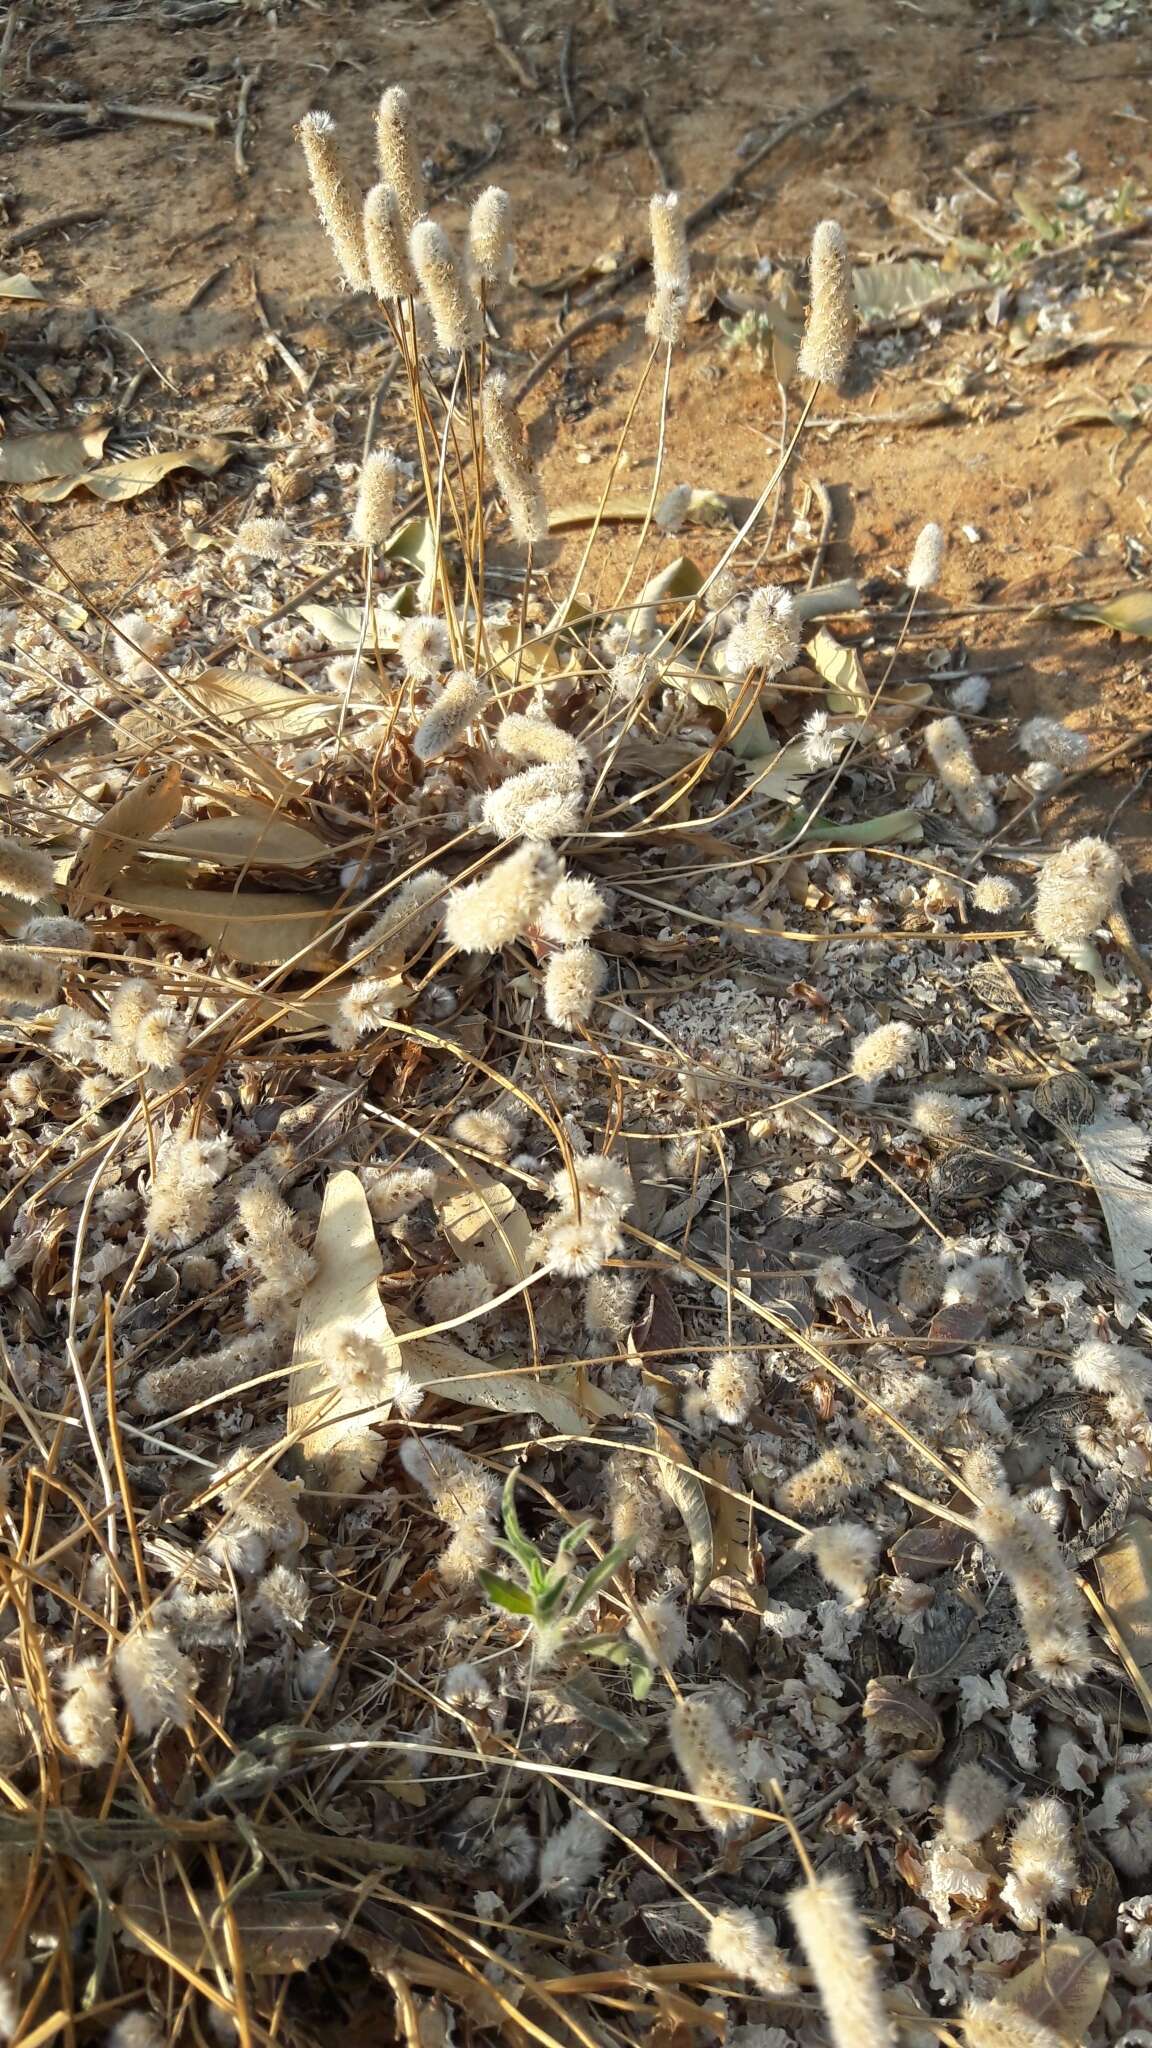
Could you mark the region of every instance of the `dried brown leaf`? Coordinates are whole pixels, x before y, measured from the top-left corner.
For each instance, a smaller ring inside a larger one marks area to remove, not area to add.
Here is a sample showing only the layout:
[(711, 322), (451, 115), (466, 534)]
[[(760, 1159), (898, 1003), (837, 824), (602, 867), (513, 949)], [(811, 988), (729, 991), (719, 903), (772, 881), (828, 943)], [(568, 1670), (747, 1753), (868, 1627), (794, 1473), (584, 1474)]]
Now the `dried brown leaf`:
[(50, 429), (23, 435), (9, 435), (0, 442), (0, 483), (22, 486), (46, 479), (76, 476), (91, 463), (98, 462), (112, 422), (94, 419), (82, 426), (69, 429)]
[(1000, 1985), (997, 1995), (1056, 2032), (1072, 2048), (1080, 2048), (1099, 2010), (1111, 1978), (1108, 1961), (1087, 1937), (1066, 1932), (1050, 1936), (1041, 1955), (1021, 1973)]
[(266, 966), (281, 965), (301, 954), (311, 966), (333, 958), (323, 941), (340, 903), (323, 897), (238, 890), (234, 892), (187, 889), (154, 881), (138, 871), (117, 884), (108, 894), (116, 907), (146, 913), (158, 922), (195, 935), (206, 946), (218, 947), (227, 957), (246, 964)]
[(94, 904), (104, 899), (141, 851), (178, 815), (182, 800), (181, 770), (173, 763), (164, 770), (131, 785), (89, 832), (71, 867), (68, 886), (69, 914), (79, 917)]
[(232, 444), (214, 436), (185, 449), (168, 451), (106, 464), (78, 473), (62, 475), (48, 481), (22, 487), (21, 495), (35, 503), (58, 503), (80, 487), (106, 502), (121, 503), (135, 498), (153, 489), (174, 471), (188, 469), (204, 475), (215, 475), (232, 457), (235, 451)]
[(384, 1352), (389, 1370), (398, 1370), (405, 1361), (379, 1294), (378, 1281), (383, 1269), (366, 1195), (355, 1173), (340, 1169), (328, 1179), (313, 1249), (317, 1270), (300, 1303), (293, 1353), (293, 1371), (289, 1382), (288, 1431), (297, 1444), (293, 1459), (310, 1487), (336, 1495), (358, 1492), (375, 1471), (386, 1447), (383, 1440), (366, 1435), (374, 1422), (386, 1420), (392, 1409), (389, 1401), (371, 1409), (334, 1386), (326, 1365), (337, 1332), (352, 1329)]

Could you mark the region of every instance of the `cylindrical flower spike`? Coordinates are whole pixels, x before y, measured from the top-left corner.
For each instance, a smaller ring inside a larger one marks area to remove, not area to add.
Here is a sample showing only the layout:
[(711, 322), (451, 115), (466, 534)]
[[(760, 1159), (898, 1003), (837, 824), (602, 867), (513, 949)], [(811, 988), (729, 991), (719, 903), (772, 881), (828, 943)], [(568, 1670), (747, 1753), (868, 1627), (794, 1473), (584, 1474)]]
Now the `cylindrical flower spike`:
[(439, 224), (428, 219), (421, 219), (412, 230), (409, 244), (412, 261), (431, 314), (438, 348), (448, 353), (460, 353), (482, 340), (482, 325), (478, 306), (451, 242)]
[(796, 364), (801, 374), (838, 391), (843, 388), (851, 358), (857, 327), (851, 264), (844, 232), (836, 221), (828, 220), (818, 224), (813, 236), (810, 276), (810, 302), (807, 324)]
[(371, 188), (365, 200), (363, 226), (367, 264), (372, 288), (377, 298), (383, 302), (417, 296), (419, 285), (409, 252), (407, 237), (396, 194), (390, 185), (380, 182)]
[(403, 228), (409, 233), (426, 207), (425, 183), (417, 151), (412, 136), (411, 105), (408, 93), (402, 86), (394, 86), (384, 91), (379, 102), (376, 126), (377, 148), (382, 180), (391, 187), (395, 195)]
[(298, 132), (305, 153), (315, 202), (346, 280), (353, 291), (367, 288), (370, 283), (364, 239), (362, 208), (353, 183), (341, 161), (335, 139), (335, 124), (330, 114), (312, 111), (301, 120)]

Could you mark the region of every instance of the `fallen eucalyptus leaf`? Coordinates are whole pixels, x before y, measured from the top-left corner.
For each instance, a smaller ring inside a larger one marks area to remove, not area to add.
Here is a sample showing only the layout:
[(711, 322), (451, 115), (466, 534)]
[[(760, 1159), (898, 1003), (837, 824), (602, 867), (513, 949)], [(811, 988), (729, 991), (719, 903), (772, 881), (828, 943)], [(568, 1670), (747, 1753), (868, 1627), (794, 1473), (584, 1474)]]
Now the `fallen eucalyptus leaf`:
[(80, 918), (90, 906), (102, 900), (142, 851), (178, 815), (182, 801), (182, 777), (178, 766), (174, 765), (130, 786), (96, 825), (92, 827), (73, 862), (68, 879), (69, 914)]
[[(340, 1935), (342, 1920), (313, 1899), (249, 1891), (235, 1894), (228, 1904), (246, 1969), (255, 1977), (303, 1972), (328, 1956)], [(225, 1953), (225, 1936), (219, 1920), (220, 1898), (214, 1890), (189, 1896), (180, 1885), (167, 1886), (159, 1898), (144, 1877), (135, 1876), (125, 1888), (121, 1921), (125, 1946), (136, 1951), (170, 1953), (193, 1970), (209, 1962), (214, 1950)], [(215, 1937), (205, 1931), (217, 1927)]]
[(1103, 1214), (1111, 1247), (1113, 1263), (1123, 1296), (1136, 1305), (1152, 1290), (1152, 1187), (1140, 1174), (1150, 1141), (1137, 1125), (1100, 1105), (1095, 1091), (1081, 1075), (1059, 1074), (1037, 1086), (1034, 1098), (1037, 1109), (1062, 1130), (1076, 1150), (1092, 1183)]
[(356, 1174), (340, 1169), (327, 1182), (313, 1249), (316, 1271), (299, 1306), (288, 1395), (287, 1433), (296, 1442), (292, 1460), (310, 1488), (337, 1496), (358, 1492), (377, 1469), (386, 1449), (385, 1439), (372, 1436), (371, 1424), (388, 1418), (391, 1401), (366, 1410), (362, 1400), (336, 1388), (326, 1367), (337, 1332), (351, 1329), (385, 1353), (389, 1371), (398, 1371), (406, 1363), (379, 1294), (378, 1281), (383, 1269), (367, 1198)]
[(186, 469), (205, 475), (214, 475), (230, 461), (236, 451), (232, 443), (216, 436), (182, 449), (157, 453), (102, 465), (93, 469), (22, 488), (21, 495), (34, 502), (47, 503), (60, 502), (80, 486), (106, 502), (119, 503), (133, 499), (153, 489), (176, 470)]
[(224, 866), (257, 866), (308, 867), (329, 854), (327, 844), (307, 828), (265, 810), (255, 814), (200, 819), (177, 828), (156, 842), (155, 854), (191, 862), (202, 862)]
[(1050, 1935), (1040, 1955), (1018, 1975), (1000, 1984), (998, 1997), (1053, 2030), (1071, 2048), (1080, 2048), (1101, 2006), (1110, 1981), (1110, 1969), (1107, 1960), (1088, 1937), (1062, 1932)]
[(480, 1263), (497, 1293), (521, 1281), (530, 1270), (531, 1226), (512, 1190), (501, 1181), (482, 1179), (445, 1201), (439, 1213), (443, 1232), (462, 1263), (473, 1261)]
[(415, 586), (406, 585), (378, 599), (366, 623), (363, 605), (333, 606), (309, 603), (298, 606), (299, 613), (325, 640), (330, 647), (340, 651), (353, 651), (362, 645), (366, 655), (375, 649), (388, 650), (397, 648), (405, 619), (413, 615), (417, 608)]
[(1146, 1678), (1152, 1679), (1152, 1522), (1138, 1514), (1127, 1522), (1113, 1541), (1098, 1553), (1094, 1561), (1102, 1600), (1135, 1664)]
[(816, 586), (812, 590), (793, 592), (793, 608), (796, 617), (805, 622), (821, 617), (842, 614), (858, 610), (862, 602), (859, 586), (853, 579), (846, 579), (834, 583)]
[(338, 899), (270, 892), (185, 889), (151, 879), (151, 873), (140, 872), (126, 877), (106, 893), (117, 908), (143, 912), (159, 922), (193, 934), (206, 946), (217, 946), (229, 958), (249, 965), (282, 965), (299, 955), (313, 965), (333, 957), (323, 939), (340, 905)]
[(70, 429), (48, 430), (6, 437), (0, 442), (0, 483), (24, 485), (51, 478), (76, 477), (89, 463), (99, 462), (112, 421), (93, 420), (84, 425)]
[(1044, 616), (1100, 624), (1114, 631), (1142, 637), (1152, 637), (1152, 587), (1124, 591), (1109, 600), (1086, 601), (1044, 608)]
[(501, 1365), (516, 1361), (498, 1360), (486, 1365), (445, 1335), (423, 1337), (401, 1331), (404, 1370), (440, 1400), (508, 1414), (540, 1414), (559, 1434), (586, 1435), (591, 1422), (619, 1416), (624, 1412), (612, 1398), (570, 1368), (547, 1369), (538, 1375), (531, 1370), (501, 1371)]
[(421, 573), (416, 593), (416, 610), (422, 612), (429, 610), (435, 589), (438, 548), (436, 522), (424, 516), (409, 519), (386, 542), (385, 554), (406, 562)]
[(0, 299), (31, 301), (43, 301), (44, 295), (34, 283), (23, 273), (0, 277)]

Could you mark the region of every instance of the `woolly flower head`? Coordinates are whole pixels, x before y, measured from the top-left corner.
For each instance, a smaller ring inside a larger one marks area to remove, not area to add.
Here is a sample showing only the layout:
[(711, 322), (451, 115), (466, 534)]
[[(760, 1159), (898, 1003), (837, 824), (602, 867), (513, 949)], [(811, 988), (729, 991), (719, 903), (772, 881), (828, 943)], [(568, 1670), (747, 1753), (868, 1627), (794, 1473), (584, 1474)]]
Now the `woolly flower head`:
[(487, 700), (487, 692), (474, 673), (458, 670), (452, 674), (416, 729), (412, 739), (412, 750), (418, 759), (425, 763), (437, 758), (454, 746), (481, 712)]
[(514, 713), (503, 717), (494, 736), (504, 752), (516, 758), (543, 764), (581, 764), (586, 752), (573, 735), (546, 718)]
[(846, 239), (840, 225), (831, 219), (818, 224), (813, 235), (810, 269), (810, 305), (802, 344), (796, 363), (801, 375), (839, 391), (846, 380), (856, 333), (856, 316), (852, 270)]
[(458, 1113), (449, 1127), (449, 1135), (458, 1141), (493, 1159), (504, 1159), (508, 1157), (519, 1134), (519, 1127), (508, 1109), (488, 1108)]
[(452, 892), (446, 905), (444, 928), (447, 942), (464, 952), (493, 952), (512, 942), (533, 925), (559, 878), (559, 864), (548, 846), (530, 841), (505, 857), (478, 880)]
[(831, 1445), (776, 1486), (773, 1496), (776, 1506), (786, 1514), (796, 1517), (826, 1514), (841, 1506), (865, 1482), (867, 1473), (857, 1453), (852, 1460), (841, 1447)]
[(817, 711), (810, 714), (803, 722), (803, 745), (807, 765), (814, 770), (829, 768), (835, 765), (843, 751), (844, 739), (839, 730), (829, 729), (828, 713)]
[(715, 1915), (710, 1926), (708, 1940), (709, 1957), (718, 1967), (752, 1983), (758, 1990), (772, 1997), (787, 1997), (798, 1989), (799, 1981), (796, 1969), (775, 1939), (772, 1924), (754, 1909), (725, 1908)]
[(366, 1187), (367, 1198), (374, 1221), (384, 1227), (390, 1226), (410, 1214), (421, 1202), (434, 1196), (437, 1188), (437, 1174), (431, 1169), (405, 1167), (385, 1172)]
[(972, 888), (972, 903), (981, 912), (991, 915), (1004, 915), (1017, 908), (1021, 900), (1020, 891), (1009, 878), (994, 875), (984, 877)]
[(1082, 1342), (1071, 1355), (1069, 1368), (1078, 1385), (1105, 1396), (1124, 1419), (1138, 1420), (1143, 1417), (1145, 1404), (1152, 1396), (1152, 1360), (1133, 1346), (1091, 1339)]
[(844, 1599), (855, 1602), (863, 1599), (876, 1572), (879, 1558), (880, 1540), (876, 1533), (863, 1524), (850, 1521), (830, 1522), (812, 1531), (797, 1542), (796, 1549), (811, 1555), (822, 1575)]
[(968, 2048), (1066, 2048), (1066, 2037), (1031, 2015), (1021, 2004), (994, 1998), (987, 2000), (970, 1999), (963, 2008), (958, 2022)]
[(380, 1029), (395, 1018), (398, 1006), (397, 989), (394, 981), (366, 976), (353, 982), (338, 999), (337, 1016), (330, 1033), (333, 1045), (340, 1050), (351, 1050), (358, 1040), (370, 1032)]
[(474, 276), (489, 288), (505, 283), (511, 274), (515, 257), (515, 247), (512, 235), (512, 207), (508, 193), (498, 186), (489, 186), (480, 193), (472, 207), (469, 225), (469, 245)]
[(650, 338), (672, 347), (682, 335), (690, 278), (690, 263), (685, 222), (678, 193), (655, 193), (650, 202), (650, 226), (652, 245), (653, 294), (646, 320), (646, 330)]
[(553, 955), (548, 962), (544, 978), (544, 1004), (548, 1019), (556, 1028), (571, 1031), (585, 1027), (590, 1021), (596, 999), (603, 991), (607, 983), (608, 969), (604, 957), (585, 944), (577, 944)]
[(293, 537), (291, 526), (283, 519), (271, 517), (253, 517), (242, 522), (238, 529), (231, 552), (235, 555), (246, 556), (255, 559), (279, 562), (287, 559), (291, 552)]
[(571, 1895), (584, 1890), (598, 1874), (611, 1839), (607, 1829), (591, 1813), (578, 1810), (542, 1845), (539, 1863), (539, 1881), (541, 1891)]
[(880, 1979), (848, 1880), (836, 1871), (806, 1882), (789, 1893), (788, 1908), (816, 1983), (834, 2048), (895, 2048), (895, 2030), (885, 2008)]
[(949, 693), (949, 701), (956, 712), (977, 715), (984, 710), (991, 692), (991, 681), (986, 675), (976, 674), (963, 678)]
[(342, 161), (337, 147), (334, 121), (328, 113), (316, 111), (305, 114), (297, 131), (306, 157), (314, 200), (346, 281), (352, 290), (366, 289), (370, 283), (364, 244), (362, 213), (355, 186)]
[(430, 930), (440, 916), (447, 885), (447, 876), (436, 867), (427, 867), (413, 875), (396, 890), (367, 931), (350, 945), (350, 952), (365, 955), (364, 967), (371, 967), (390, 951), (399, 960)]
[(668, 1718), (669, 1736), (676, 1760), (701, 1816), (721, 1840), (744, 1829), (748, 1817), (730, 1809), (752, 1804), (752, 1790), (742, 1757), (714, 1701), (702, 1695), (679, 1701)]
[(114, 1664), (117, 1681), (137, 1731), (145, 1736), (154, 1734), (167, 1720), (187, 1729), (191, 1719), (192, 1699), (198, 1681), (195, 1667), (179, 1649), (173, 1637), (165, 1631), (141, 1626), (120, 1643), (115, 1653)]
[(609, 675), (613, 693), (629, 704), (638, 704), (648, 696), (657, 679), (655, 668), (646, 656), (636, 651), (625, 651), (615, 658)]
[(970, 1761), (959, 1764), (949, 1778), (943, 1803), (942, 1830), (949, 1841), (961, 1845), (978, 1843), (1003, 1818), (1008, 1802), (1007, 1788), (1001, 1779), (978, 1762)]
[(490, 1521), (499, 1510), (501, 1495), (499, 1480), (454, 1446), (450, 1439), (428, 1435), (421, 1437), (409, 1436), (400, 1445), (400, 1461), (411, 1479), (428, 1495), (434, 1514), (451, 1527)]
[(140, 2007), (120, 2015), (106, 2035), (105, 2048), (165, 2048), (165, 2037), (152, 2013)]
[(1039, 939), (1057, 951), (1089, 941), (1115, 906), (1126, 874), (1120, 857), (1107, 843), (1096, 837), (1086, 835), (1046, 859), (1038, 880), (1032, 921)]
[(691, 508), (694, 494), (692, 485), (682, 482), (668, 490), (657, 504), (653, 513), (653, 523), (663, 532), (670, 534), (679, 532)]
[(429, 1321), (435, 1323), (448, 1323), (463, 1315), (480, 1310), (491, 1295), (492, 1287), (485, 1268), (475, 1261), (468, 1261), (453, 1271), (433, 1276), (424, 1284), (422, 1304)]
[(587, 1279), (619, 1251), (622, 1241), (618, 1225), (613, 1219), (599, 1215), (563, 1217), (545, 1226), (540, 1235), (539, 1249), (546, 1266), (561, 1277)]
[(915, 1129), (925, 1136), (940, 1142), (958, 1139), (963, 1134), (966, 1121), (971, 1112), (971, 1106), (965, 1098), (939, 1090), (921, 1089), (912, 1096), (909, 1111), (909, 1118)]
[(525, 544), (548, 539), (548, 512), (534, 459), (506, 377), (499, 371), (487, 377), (481, 391), (481, 412), (485, 445), (498, 486), (507, 506), (514, 537)]
[(1012, 1833), (1009, 1852), (1011, 1870), (1003, 1890), (1003, 1901), (1019, 1927), (1030, 1929), (1038, 1926), (1051, 1905), (1066, 1898), (1075, 1886), (1078, 1873), (1078, 1861), (1073, 1840), (1072, 1820), (1068, 1809), (1056, 1796), (1046, 1795), (1026, 1801)]
[(451, 645), (447, 629), (442, 620), (422, 613), (403, 622), (398, 638), (398, 650), (405, 675), (412, 681), (426, 683), (432, 681), (451, 659)]
[(934, 588), (939, 579), (943, 562), (945, 538), (942, 528), (936, 522), (929, 522), (919, 532), (905, 576), (906, 588), (919, 593)]
[(725, 644), (725, 664), (731, 674), (741, 676), (754, 668), (762, 669), (768, 681), (796, 664), (801, 650), (800, 625), (792, 595), (781, 586), (768, 585), (755, 592), (749, 601), (744, 618), (733, 630)]
[(1062, 770), (1072, 770), (1081, 767), (1092, 752), (1092, 744), (1087, 736), (1072, 729), (1060, 721), (1044, 716), (1036, 716), (1022, 724), (1017, 739), (1017, 746), (1032, 760), (1050, 764)]
[(851, 1072), (860, 1081), (871, 1085), (912, 1064), (919, 1046), (919, 1035), (911, 1025), (896, 1021), (878, 1026), (855, 1040), (852, 1051)]
[(1012, 1499), (995, 1455), (983, 1450), (971, 1453), (964, 1465), (965, 1482), (983, 1503), (973, 1520), (979, 1542), (992, 1554), (1011, 1582), (1034, 1671), (1043, 1683), (1074, 1686), (1090, 1674), (1095, 1661), (1087, 1625), (1085, 1603), (1052, 1528), (1023, 1502)]
[(394, 1367), (393, 1355), (359, 1326), (350, 1324), (336, 1328), (326, 1350), (325, 1364), (332, 1381), (354, 1399), (366, 1405), (379, 1403), (387, 1397)]
[(10, 838), (0, 838), (0, 891), (19, 900), (34, 903), (51, 894), (54, 887), (53, 861), (48, 854), (21, 841)]
[(361, 472), (351, 527), (352, 538), (363, 546), (381, 546), (386, 540), (394, 520), (397, 494), (401, 473), (395, 452), (388, 447), (372, 451), (365, 460)]
[(51, 960), (38, 958), (30, 948), (0, 945), (0, 1002), (42, 1011), (51, 1009), (58, 1002), (61, 986), (61, 976), (58, 964)]
[(65, 1743), (84, 1768), (93, 1768), (110, 1761), (117, 1750), (117, 1714), (106, 1666), (95, 1658), (80, 1661), (62, 1674), (61, 1683), (67, 1697), (57, 1713), (57, 1722)]
[(420, 288), (411, 260), (406, 232), (397, 195), (391, 185), (382, 181), (370, 189), (364, 204), (363, 229), (367, 263), (373, 291), (382, 303), (415, 297)]
[(412, 131), (411, 101), (404, 86), (396, 85), (384, 90), (378, 104), (376, 123), (377, 154), (382, 178), (395, 194), (400, 217), (406, 232), (411, 230), (425, 209), (425, 183)]
[(221, 1504), (229, 1521), (236, 1527), (256, 1533), (269, 1551), (291, 1553), (301, 1550), (308, 1537), (308, 1528), (297, 1507), (298, 1485), (286, 1479), (268, 1463), (261, 1464), (251, 1450), (242, 1444), (227, 1458), (216, 1476)]
[(583, 788), (578, 767), (571, 760), (533, 766), (510, 778), (487, 793), (482, 803), (482, 818), (486, 829), (502, 840), (522, 838), (545, 842), (579, 831), (582, 822)]
[(749, 1353), (738, 1351), (723, 1351), (714, 1356), (709, 1367), (706, 1388), (707, 1404), (722, 1423), (735, 1426), (745, 1423), (760, 1393), (760, 1377), (756, 1362)]
[(607, 1154), (591, 1153), (574, 1158), (571, 1172), (566, 1168), (560, 1170), (552, 1177), (551, 1198), (565, 1211), (574, 1214), (578, 1206), (581, 1214), (619, 1219), (631, 1208), (635, 1200), (635, 1190), (631, 1175), (626, 1165)]
[(976, 764), (964, 729), (957, 718), (950, 716), (933, 721), (924, 729), (923, 739), (941, 784), (949, 795), (957, 813), (974, 831), (987, 834), (995, 829), (996, 813), (988, 783)]
[(686, 1652), (688, 1644), (687, 1621), (683, 1607), (666, 1594), (644, 1601), (628, 1623), (627, 1634), (647, 1655), (668, 1668), (673, 1667)]
[(543, 937), (562, 945), (573, 945), (587, 939), (605, 919), (607, 908), (603, 895), (592, 881), (578, 876), (562, 875), (543, 908), (538, 923), (538, 929)]
[(147, 1213), (147, 1229), (159, 1244), (185, 1246), (204, 1234), (211, 1220), (215, 1204), (215, 1189), (232, 1160), (231, 1148), (223, 1139), (206, 1139), (174, 1133), (158, 1147)]
[(410, 234), (410, 254), (433, 320), (437, 346), (446, 353), (459, 353), (480, 342), (484, 336), (480, 310), (453, 245), (441, 226), (428, 218), (416, 222)]

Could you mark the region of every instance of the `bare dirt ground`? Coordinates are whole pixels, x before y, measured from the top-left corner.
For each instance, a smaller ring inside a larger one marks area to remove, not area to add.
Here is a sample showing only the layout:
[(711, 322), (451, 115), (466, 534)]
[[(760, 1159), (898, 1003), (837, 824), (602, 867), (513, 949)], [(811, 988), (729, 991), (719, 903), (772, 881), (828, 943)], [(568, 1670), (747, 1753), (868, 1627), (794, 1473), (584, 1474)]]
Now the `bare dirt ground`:
[[(939, 259), (951, 237), (968, 236), (1026, 260), (1053, 251), (1026, 216), (1033, 207), (1062, 234), (1093, 227), (1101, 238), (1047, 336), (1005, 285), (867, 346), (857, 385), (808, 460), (837, 507), (825, 573), (902, 560), (923, 521), (938, 518), (953, 538), (942, 596), (960, 609), (956, 636), (995, 677), (992, 714), (1050, 709), (1118, 739), (1146, 718), (1141, 643), (1030, 623), (1036, 602), (1112, 593), (1141, 571), (1149, 551), (1147, 239), (1130, 235), (1149, 176), (1152, 40), (1134, 8), (1053, 7), (1032, 27), (1024, 12), (960, 0), (926, 7), (843, 0), (816, 11), (596, 4), (587, 14), (547, 1), (521, 14), (462, 3), (431, 7), (42, 7), (14, 33), (4, 72), (7, 93), (41, 103), (87, 102), (90, 112), (7, 114), (0, 177), (9, 249), (52, 306), (12, 310), (1, 377), (9, 432), (120, 407), (110, 452), (139, 452), (217, 433), (235, 438), (237, 457), (217, 483), (96, 511), (83, 495), (52, 510), (43, 527), (62, 561), (110, 612), (184, 520), (230, 529), (279, 460), (306, 441), (305, 416), (334, 428), (337, 455), (354, 461), (387, 358), (371, 308), (344, 293), (318, 244), (293, 126), (309, 107), (331, 109), (359, 174), (370, 170), (373, 99), (382, 82), (402, 78), (415, 96), (440, 211), (451, 224), (486, 180), (501, 181), (515, 200), (520, 254), (516, 285), (498, 320), (509, 369), (527, 368), (582, 311), (581, 297), (643, 241), (645, 199), (663, 181), (694, 203), (723, 184), (776, 123), (858, 90), (837, 115), (797, 128), (693, 242), (699, 287), (686, 370), (672, 404), (667, 475), (718, 491), (754, 493), (780, 426), (776, 385), (751, 354), (725, 345), (722, 294), (762, 290), (769, 269), (800, 276), (813, 217), (835, 211), (862, 263), (877, 255)], [(644, 279), (616, 294), (625, 322), (597, 329), (543, 378), (529, 404), (555, 498), (591, 502), (634, 386)], [(102, 113), (108, 100), (216, 116), (216, 134)], [(1119, 841), (1142, 874), (1149, 813), (1137, 795), (1118, 822)], [(1110, 812), (1122, 789), (1090, 779), (1074, 795), (1080, 823)], [(253, 288), (303, 370), (307, 397), (262, 331)], [(22, 243), (25, 231), (79, 208), (99, 217)], [(1073, 401), (1090, 401), (1098, 423), (1057, 431)], [(331, 455), (308, 480), (332, 488)], [(652, 419), (640, 413), (635, 442), (647, 446)], [(31, 371), (55, 413), (18, 376)]]

